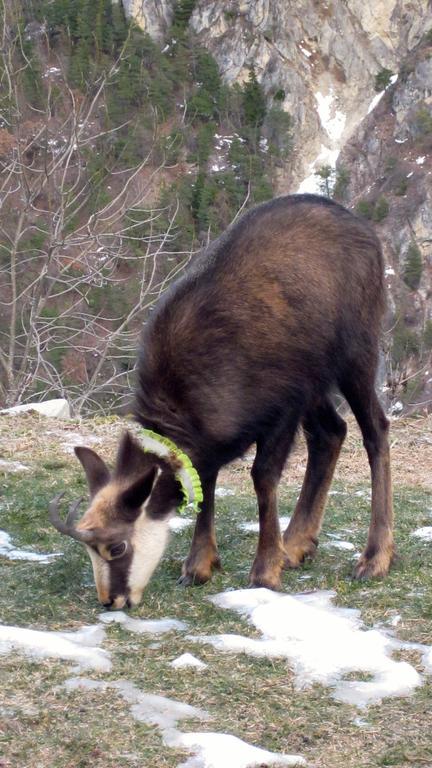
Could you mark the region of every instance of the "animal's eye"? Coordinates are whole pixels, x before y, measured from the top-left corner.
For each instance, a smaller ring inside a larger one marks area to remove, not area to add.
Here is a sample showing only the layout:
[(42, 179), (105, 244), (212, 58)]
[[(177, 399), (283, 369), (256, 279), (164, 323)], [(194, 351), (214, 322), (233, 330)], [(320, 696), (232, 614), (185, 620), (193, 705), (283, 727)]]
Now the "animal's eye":
[(111, 559), (115, 559), (120, 557), (125, 554), (125, 553), (127, 549), (127, 543), (128, 542), (124, 541), (120, 543), (113, 545), (109, 550), (110, 555)]

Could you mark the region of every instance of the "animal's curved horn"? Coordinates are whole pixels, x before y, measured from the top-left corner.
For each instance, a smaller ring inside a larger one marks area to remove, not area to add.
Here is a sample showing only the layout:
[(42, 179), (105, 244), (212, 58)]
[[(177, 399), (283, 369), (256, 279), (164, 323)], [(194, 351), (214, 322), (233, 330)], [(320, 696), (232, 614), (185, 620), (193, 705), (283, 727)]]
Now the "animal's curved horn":
[(54, 527), (61, 533), (84, 543), (89, 543), (93, 538), (93, 531), (80, 531), (76, 529), (74, 524), (77, 516), (78, 508), (82, 501), (82, 498), (70, 506), (68, 514), (64, 522), (60, 517), (58, 511), (58, 506), (61, 499), (64, 495), (64, 491), (55, 497), (49, 504), (49, 512), (50, 520)]

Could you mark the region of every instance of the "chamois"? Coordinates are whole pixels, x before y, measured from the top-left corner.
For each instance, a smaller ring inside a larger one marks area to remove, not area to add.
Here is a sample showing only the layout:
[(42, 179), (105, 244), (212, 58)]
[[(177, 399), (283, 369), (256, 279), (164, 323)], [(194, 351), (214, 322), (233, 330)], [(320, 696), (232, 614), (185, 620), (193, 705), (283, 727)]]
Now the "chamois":
[[(278, 197), (247, 212), (199, 255), (181, 277), (166, 291), (145, 323), (138, 357), (135, 417), (140, 426), (170, 440), (189, 457), (200, 477), (203, 495), (189, 554), (184, 564), (180, 581), (186, 585), (206, 582), (220, 565), (214, 526), (214, 494), (218, 470), (256, 444), (252, 475), (258, 503), (260, 529), (257, 550), (250, 574), (250, 585), (279, 589), (282, 568), (297, 567), (316, 550), (326, 498), (347, 426), (335, 409), (331, 397), (337, 390), (345, 397), (360, 426), (371, 469), (372, 511), (367, 545), (355, 568), (356, 578), (385, 576), (393, 558), (393, 519), (387, 420), (374, 389), (385, 300), (382, 252), (371, 226), (337, 203), (311, 194)], [(85, 542), (92, 558), (99, 598), (106, 605), (136, 604), (164, 550), (168, 535), (168, 519), (182, 498), (175, 452), (146, 451), (127, 432), (122, 439), (113, 476), (97, 453), (87, 448), (76, 449), (89, 483), (92, 503), (78, 524), (74, 525), (75, 509), (64, 524), (57, 514), (57, 499), (50, 508), (53, 522), (59, 529)], [(277, 506), (277, 485), (300, 424), (307, 440), (308, 459), (304, 482), (290, 524), (281, 537)]]

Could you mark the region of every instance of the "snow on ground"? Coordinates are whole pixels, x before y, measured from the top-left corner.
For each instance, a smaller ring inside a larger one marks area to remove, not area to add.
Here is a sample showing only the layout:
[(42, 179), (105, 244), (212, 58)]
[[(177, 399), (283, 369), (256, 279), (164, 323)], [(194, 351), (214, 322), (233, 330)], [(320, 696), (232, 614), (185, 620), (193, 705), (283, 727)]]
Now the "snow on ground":
[(426, 526), (418, 529), (414, 531), (411, 535), (421, 539), (425, 541), (432, 541), (432, 526)]
[(338, 539), (334, 539), (323, 544), (324, 548), (331, 548), (333, 547), (342, 550), (350, 551), (355, 549), (355, 546), (350, 542), (343, 540)]
[(174, 532), (179, 532), (189, 526), (194, 522), (192, 518), (188, 518), (177, 516), (170, 518), (169, 523), (169, 529)]
[(101, 443), (100, 438), (94, 436), (84, 435), (78, 432), (70, 432), (68, 433), (61, 433), (62, 441), (62, 448), (66, 453), (73, 454), (75, 446), (86, 446), (90, 444), (96, 444)]
[(259, 765), (273, 766), (282, 765), (289, 766), (306, 764), (301, 756), (275, 754), (250, 745), (229, 734), (209, 733), (181, 733), (176, 729), (177, 721), (193, 718), (203, 721), (209, 720), (210, 716), (206, 711), (172, 699), (142, 692), (136, 685), (127, 680), (121, 680), (110, 682), (97, 681), (82, 677), (68, 679), (64, 685), (67, 691), (84, 690), (102, 690), (113, 689), (118, 691), (130, 708), (131, 714), (138, 721), (157, 726), (161, 730), (164, 744), (171, 748), (180, 748), (188, 750), (193, 756), (177, 768), (255, 768)]
[(184, 703), (161, 696), (142, 692), (134, 683), (124, 679), (116, 681), (97, 681), (82, 677), (68, 679), (63, 686), (69, 691), (80, 690), (98, 690), (105, 691), (109, 689), (117, 690), (125, 701), (131, 706), (131, 714), (137, 720), (151, 725), (155, 725), (164, 731), (174, 729), (179, 720), (195, 718), (201, 720), (209, 720), (209, 715), (205, 711)]
[[(83, 626), (80, 630), (59, 632), (36, 630), (0, 624), (0, 656), (15, 651), (33, 658), (58, 658), (63, 660), (77, 662), (76, 670), (93, 669), (100, 671), (111, 671), (110, 654), (99, 646), (105, 638), (105, 630), (101, 623), (91, 626)], [(174, 619), (148, 620), (136, 619), (128, 616), (122, 611), (114, 611), (110, 613), (102, 613), (99, 617), (104, 624), (113, 623), (119, 623), (131, 632), (158, 635), (175, 630), (184, 630), (188, 628), (184, 622)]]
[(30, 469), (29, 467), (17, 461), (11, 461), (0, 459), (0, 471), (12, 472), (13, 473), (25, 471), (29, 471)]
[(187, 652), (170, 662), (170, 666), (176, 669), (189, 668), (194, 668), (200, 670), (202, 670), (208, 666), (199, 659), (188, 652)]
[[(209, 643), (220, 650), (248, 654), (260, 657), (276, 657), (288, 659), (295, 675), (295, 684), (298, 689), (306, 688), (316, 683), (331, 687), (333, 697), (340, 701), (361, 707), (380, 702), (382, 698), (409, 695), (422, 683), (422, 678), (412, 665), (403, 661), (396, 661), (390, 656), (394, 651), (414, 647), (412, 644), (400, 642), (379, 628), (365, 630), (358, 610), (337, 607), (333, 605), (334, 592), (326, 591), (293, 595), (285, 595), (265, 589), (228, 591), (208, 599), (219, 607), (234, 610), (248, 617), (249, 621), (262, 633), (262, 638), (258, 639), (235, 635), (191, 636), (192, 642)], [(365, 681), (344, 679), (348, 673), (360, 671), (371, 675), (371, 680)], [(432, 648), (416, 645), (415, 649), (423, 651), (426, 666)]]
[(87, 669), (93, 669), (99, 671), (110, 671), (111, 667), (110, 654), (98, 645), (106, 638), (103, 628), (97, 625), (93, 626), (85, 626), (74, 632), (61, 632), (33, 630), (19, 627), (0, 625), (0, 654), (4, 655), (14, 651), (21, 652), (34, 659), (41, 658), (57, 658), (67, 661), (77, 662), (76, 670)]
[(321, 145), (320, 151), (318, 155), (308, 168), (308, 174), (299, 187), (297, 193), (320, 193), (320, 180), (315, 173), (323, 166), (328, 166), (335, 168), (337, 159), (340, 151), (340, 145), (346, 122), (346, 115), (337, 108), (337, 100), (332, 89), (330, 89), (327, 95), (318, 92), (314, 95), (317, 103), (317, 111), (320, 119), (321, 125), (327, 136), (327, 141)]
[(188, 628), (184, 622), (174, 619), (146, 620), (129, 617), (124, 611), (111, 611), (99, 614), (99, 618), (104, 624), (113, 623), (121, 624), (126, 629), (134, 633), (143, 634), (152, 634), (157, 635), (169, 632), (175, 630), (184, 630)]
[(381, 100), (385, 93), (385, 90), (382, 90), (382, 91), (376, 94), (373, 98), (369, 105), (367, 112), (367, 114), (370, 114)]
[[(248, 532), (259, 533), (259, 521), (256, 522), (248, 522), (242, 523), (238, 526), (244, 531)], [(283, 516), (279, 518), (279, 522), (281, 531), (284, 531), (288, 526), (292, 517)]]
[(306, 765), (305, 759), (298, 755), (284, 755), (270, 752), (253, 746), (232, 735), (207, 732), (200, 733), (177, 733), (175, 738), (169, 740), (168, 746), (195, 751), (195, 756), (178, 766), (178, 768), (252, 768), (260, 766), (293, 766)]
[(12, 543), (11, 537), (7, 532), (0, 530), (0, 557), (4, 557), (11, 560), (22, 560), (45, 563), (51, 563), (56, 558), (62, 556), (63, 553), (37, 553), (17, 548)]
[(221, 486), (220, 486), (216, 488), (215, 492), (215, 496), (218, 497), (222, 498), (235, 495), (235, 491)]

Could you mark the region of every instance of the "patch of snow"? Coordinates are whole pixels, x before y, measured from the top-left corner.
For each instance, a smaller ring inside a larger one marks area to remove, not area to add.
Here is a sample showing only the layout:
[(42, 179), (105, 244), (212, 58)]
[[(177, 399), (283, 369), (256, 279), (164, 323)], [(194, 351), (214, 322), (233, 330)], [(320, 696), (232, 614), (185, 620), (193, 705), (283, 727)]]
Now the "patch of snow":
[(185, 668), (190, 668), (190, 667), (201, 670), (207, 668), (207, 664), (206, 664), (191, 654), (186, 652), (171, 662), (170, 663), (171, 666), (176, 669)]
[(366, 114), (370, 114), (381, 100), (385, 93), (385, 90), (382, 91), (376, 94), (370, 103)]
[(61, 74), (61, 69), (57, 67), (53, 66), (48, 68), (45, 72), (43, 76), (45, 78), (49, 76), (49, 75), (56, 76), (60, 74)]
[(397, 82), (398, 78), (398, 74), (395, 74), (390, 77), (390, 85), (394, 85)]
[(109, 689), (117, 690), (126, 702), (131, 705), (130, 710), (134, 719), (147, 724), (156, 726), (164, 730), (174, 729), (178, 721), (184, 719), (196, 718), (202, 720), (209, 720), (209, 715), (205, 711), (184, 703), (161, 696), (142, 692), (136, 685), (125, 679), (109, 682), (99, 681), (80, 677), (67, 679), (64, 686), (68, 691), (81, 690), (98, 690), (105, 691)]
[(421, 539), (425, 541), (432, 541), (432, 527), (430, 526), (425, 526), (427, 527), (422, 527), (414, 531), (411, 535)]
[[(244, 522), (239, 525), (239, 529), (246, 531), (246, 532), (259, 533), (259, 522)], [(288, 526), (292, 517), (285, 517), (283, 516), (279, 518), (279, 523), (281, 531), (285, 530)]]
[(65, 399), (59, 398), (41, 402), (37, 402), (16, 406), (6, 409), (1, 409), (0, 414), (17, 414), (34, 411), (42, 415), (53, 418), (66, 419), (70, 419), (70, 408), (68, 403)]
[[(387, 697), (409, 696), (422, 682), (422, 678), (412, 665), (403, 661), (396, 661), (390, 656), (395, 650), (407, 648), (410, 644), (399, 641), (377, 628), (365, 630), (358, 610), (333, 606), (334, 592), (324, 591), (293, 595), (285, 595), (262, 588), (226, 592), (209, 598), (216, 606), (236, 611), (245, 616), (263, 636), (259, 639), (233, 635), (193, 636), (189, 640), (200, 643), (208, 643), (221, 650), (248, 654), (259, 657), (287, 658), (293, 670), (297, 689), (304, 689), (316, 683), (332, 687), (332, 696), (337, 700), (364, 708)], [(357, 671), (368, 673), (374, 678), (368, 681), (342, 679), (349, 673)], [(428, 654), (429, 648), (422, 646)]]
[(142, 692), (137, 686), (127, 680), (107, 682), (78, 677), (68, 679), (64, 685), (67, 691), (85, 690), (96, 691), (117, 690), (129, 706), (132, 717), (149, 725), (155, 725), (161, 730), (164, 744), (171, 748), (180, 748), (190, 751), (193, 756), (177, 768), (256, 768), (260, 765), (272, 766), (283, 765), (288, 766), (305, 765), (304, 759), (297, 755), (280, 755), (249, 745), (237, 738), (228, 734), (206, 733), (181, 733), (175, 727), (180, 720), (195, 718), (205, 722), (211, 718), (206, 711), (172, 699)]
[(395, 627), (399, 624), (402, 618), (400, 614), (397, 614), (393, 616), (389, 622), (390, 626)]
[(407, 140), (408, 142), (408, 137), (407, 137), (403, 139), (399, 139), (395, 138), (395, 142), (401, 144), (406, 142)]
[(180, 516), (176, 516), (169, 519), (169, 529), (174, 532), (178, 532), (181, 531), (192, 524), (194, 522), (192, 518), (185, 518)]
[(327, 96), (318, 91), (314, 96), (318, 104), (317, 110), (322, 126), (328, 135), (332, 142), (338, 142), (341, 138), (345, 127), (346, 115), (334, 107), (335, 99), (331, 88)]
[(0, 555), (11, 560), (21, 560), (45, 563), (51, 563), (54, 558), (61, 557), (64, 553), (38, 553), (21, 549), (15, 548), (12, 543), (11, 537), (7, 532), (0, 530)]
[(425, 156), (421, 156), (416, 159), (416, 164), (420, 165), (424, 164), (425, 160)]
[(300, 45), (299, 47), (302, 52), (305, 56), (309, 58), (312, 56), (312, 52), (309, 51)]
[(301, 183), (297, 191), (299, 193), (320, 193), (320, 180), (316, 173), (321, 166), (328, 165), (334, 169), (340, 152), (340, 143), (345, 128), (346, 120), (346, 115), (335, 107), (337, 103), (332, 88), (329, 92), (326, 96), (320, 92), (315, 93), (315, 98), (317, 102), (317, 109), (321, 124), (328, 137), (328, 146), (322, 144), (318, 155), (314, 161), (310, 164), (307, 177)]
[(74, 453), (74, 447), (80, 446), (84, 446), (88, 444), (97, 444), (101, 442), (100, 438), (93, 436), (87, 435), (83, 435), (78, 432), (70, 432), (66, 433), (59, 433), (62, 438), (62, 449), (67, 453)]
[(395, 275), (395, 270), (391, 267), (386, 267), (385, 270), (385, 276), (391, 276)]
[(333, 540), (325, 543), (323, 546), (327, 548), (334, 547), (341, 550), (345, 550), (350, 551), (355, 549), (355, 546), (351, 543), (346, 541), (335, 539)]
[(76, 670), (91, 669), (99, 671), (110, 671), (111, 667), (110, 654), (98, 646), (106, 636), (102, 626), (85, 626), (80, 630), (72, 632), (61, 632), (34, 630), (20, 627), (0, 625), (0, 654), (4, 655), (14, 651), (23, 653), (27, 656), (33, 658), (58, 658), (63, 660), (77, 662)]
[(357, 717), (352, 720), (353, 724), (360, 728), (364, 728), (369, 727), (369, 723), (365, 719), (360, 717)]
[(30, 469), (29, 467), (17, 461), (11, 461), (0, 459), (0, 471), (5, 471), (14, 473), (24, 471), (29, 471)]
[(222, 498), (225, 497), (230, 496), (234, 496), (236, 491), (220, 486), (216, 488), (215, 492), (215, 496)]
[(178, 733), (168, 742), (170, 747), (188, 749), (194, 752), (195, 756), (180, 764), (177, 768), (256, 768), (260, 766), (302, 766), (306, 765), (305, 759), (298, 755), (288, 755), (273, 753), (249, 744), (232, 735), (207, 732), (201, 733)]
[(158, 635), (177, 630), (183, 630), (187, 629), (187, 625), (183, 622), (175, 619), (170, 619), (150, 620), (138, 619), (128, 616), (124, 611), (113, 611), (99, 614), (98, 618), (105, 624), (116, 623), (122, 625), (125, 629), (138, 634), (151, 634)]
[(408, 174), (407, 174), (406, 178), (410, 178), (412, 177), (414, 172), (413, 171), (411, 172)]
[(403, 410), (403, 404), (401, 401), (397, 401), (391, 405), (389, 411), (390, 415), (395, 416), (399, 415)]

